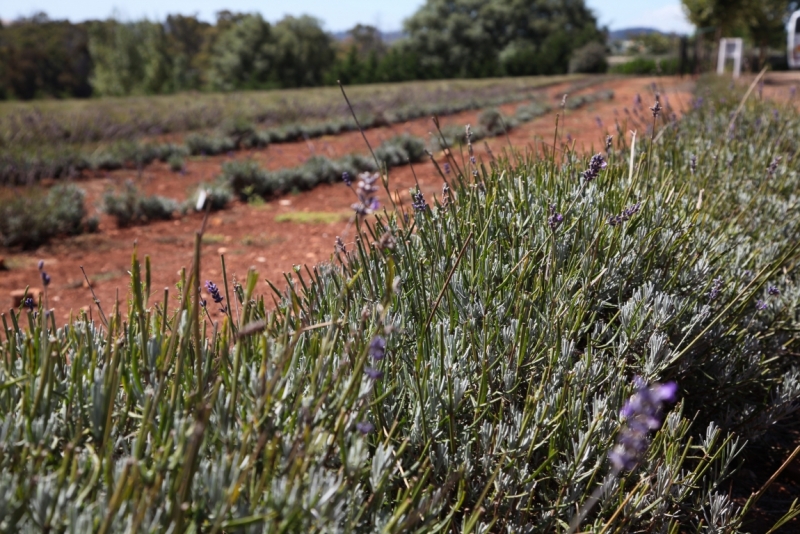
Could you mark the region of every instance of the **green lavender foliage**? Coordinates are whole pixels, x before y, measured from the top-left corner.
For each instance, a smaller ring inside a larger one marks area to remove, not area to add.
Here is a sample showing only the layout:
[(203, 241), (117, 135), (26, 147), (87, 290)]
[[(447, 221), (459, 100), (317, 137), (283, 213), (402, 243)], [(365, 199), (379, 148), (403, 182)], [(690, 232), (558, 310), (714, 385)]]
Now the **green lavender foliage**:
[(7, 247), (34, 248), (57, 236), (77, 235), (85, 230), (85, 222), (84, 191), (73, 184), (63, 184), (54, 187), (46, 193), (39, 192), (31, 196), (16, 196), (0, 202), (0, 243)]
[[(562, 158), (536, 160), (517, 155), (473, 176), (454, 161), (449, 201), (414, 214), (386, 212), (373, 222), (359, 221), (357, 237), (326, 264), (294, 273), (273, 312), (255, 292), (258, 276), (252, 271), (238, 284), (220, 285), (228, 311), (205, 319), (192, 294), (212, 258), (200, 258), (198, 243), (192, 269), (182, 274), (177, 293), (157, 298), (150, 288), (149, 261), (141, 265), (134, 251), (127, 316), (106, 306), (107, 326), (83, 316), (58, 329), (52, 316), (15, 311), (3, 316), (6, 339), (0, 346), (0, 529), (22, 532), (302, 531), (351, 532), (564, 532), (571, 517), (610, 471), (607, 454), (621, 425), (619, 409), (631, 392), (631, 377), (678, 381), (681, 393), (637, 468), (610, 483), (581, 530), (741, 532), (746, 511), (730, 501), (728, 480), (747, 441), (766, 438), (774, 424), (799, 408), (798, 366), (789, 355), (797, 350), (798, 266), (795, 158), (799, 124), (797, 113), (750, 103), (728, 136), (731, 106), (707, 103), (674, 124), (660, 117), (658, 141), (638, 140), (635, 154), (622, 138), (611, 150), (609, 167), (588, 185), (579, 178), (588, 161), (568, 152)], [(376, 334), (387, 338), (386, 359), (372, 361), (367, 346)], [(607, 222), (636, 202), (641, 210), (617, 226)], [(565, 218), (554, 231), (547, 223), (550, 204)], [(367, 377), (367, 366), (384, 373), (377, 381)], [(777, 154), (784, 158), (771, 173), (766, 170)], [(363, 435), (356, 424), (368, 422), (375, 428)], [(689, 164), (692, 153), (699, 158), (694, 175)]]
[(171, 219), (179, 207), (178, 203), (171, 199), (159, 196), (148, 196), (139, 191), (133, 182), (127, 181), (121, 191), (107, 190), (103, 197), (103, 211), (114, 218), (119, 226), (123, 227), (155, 221)]
[[(348, 172), (352, 177), (362, 172), (374, 172), (377, 168), (375, 161), (371, 156), (352, 154), (336, 160), (332, 160), (324, 156), (314, 156), (301, 166), (271, 171), (264, 170), (254, 161), (235, 161), (223, 163), (220, 181), (227, 184), (243, 201), (253, 196), (268, 197), (296, 190), (308, 190), (322, 183), (335, 183), (341, 180), (342, 172)], [(422, 139), (410, 135), (404, 134), (388, 139), (375, 149), (375, 156), (382, 166), (392, 167), (421, 161), (424, 156), (425, 144)]]
[[(234, 95), (197, 95), (189, 99), (181, 96), (142, 97), (102, 100), (88, 104), (72, 101), (28, 104), (10, 103), (0, 106), (0, 184), (29, 184), (45, 178), (65, 178), (74, 176), (86, 169), (110, 170), (126, 166), (147, 165), (155, 159), (167, 161), (174, 152), (184, 155), (213, 155), (244, 148), (263, 147), (271, 143), (288, 142), (358, 130), (337, 88), (296, 91), (275, 91)], [(603, 78), (577, 78), (572, 76), (436, 82), (421, 82), (353, 88), (349, 90), (361, 125), (368, 128), (436, 115), (442, 116), (474, 109), (537, 98), (547, 84), (572, 81), (570, 92), (599, 83)], [(170, 132), (187, 134), (182, 145), (141, 141), (146, 137)]]

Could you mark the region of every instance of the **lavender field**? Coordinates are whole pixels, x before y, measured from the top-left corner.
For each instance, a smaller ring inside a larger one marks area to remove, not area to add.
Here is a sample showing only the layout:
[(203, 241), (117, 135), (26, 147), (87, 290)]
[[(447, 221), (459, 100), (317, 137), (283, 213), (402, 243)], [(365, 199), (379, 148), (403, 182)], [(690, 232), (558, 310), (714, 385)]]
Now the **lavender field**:
[(0, 350), (0, 530), (22, 532), (294, 532), (298, 531), (383, 532), (764, 532), (800, 514), (797, 500), (788, 502), (767, 526), (753, 516), (767, 487), (741, 498), (741, 474), (765, 461), (753, 452), (785, 439), (800, 406), (798, 287), (797, 143), (800, 118), (794, 109), (744, 97), (744, 90), (706, 78), (679, 122), (658, 96), (634, 105), (653, 121), (649, 130), (609, 138), (603, 151), (590, 158), (570, 150), (537, 155), (509, 150), (493, 159), (473, 158), (471, 143), (441, 166), (442, 193), (434, 198), (414, 189), (412, 206), (377, 208), (371, 200), (380, 188), (391, 189), (392, 171), (346, 179), (359, 198), (355, 243), (337, 243), (329, 261), (297, 272), (270, 295), (256, 294), (257, 272), (236, 281), (226, 271), (224, 259), (201, 254), (202, 234), (177, 287), (160, 292), (150, 286), (151, 259), (132, 254), (129, 294), (112, 307), (105, 303), (63, 325), (47, 312), (48, 264), (39, 265), (44, 292), (3, 316), (5, 335)]

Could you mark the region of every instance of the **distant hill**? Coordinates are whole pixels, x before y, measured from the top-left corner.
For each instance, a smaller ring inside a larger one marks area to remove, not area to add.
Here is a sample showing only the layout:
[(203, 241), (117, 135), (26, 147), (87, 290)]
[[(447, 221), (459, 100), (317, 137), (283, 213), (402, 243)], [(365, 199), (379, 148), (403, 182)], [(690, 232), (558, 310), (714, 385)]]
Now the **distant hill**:
[[(381, 36), (384, 43), (390, 44), (404, 37), (404, 33), (399, 30), (397, 31), (385, 32), (381, 32)], [(347, 31), (340, 31), (336, 32), (331, 32), (331, 34), (336, 40), (341, 41), (347, 39), (349, 35)]]
[(625, 40), (638, 35), (663, 34), (665, 33), (653, 28), (641, 27), (632, 27), (615, 30), (609, 32), (609, 41)]

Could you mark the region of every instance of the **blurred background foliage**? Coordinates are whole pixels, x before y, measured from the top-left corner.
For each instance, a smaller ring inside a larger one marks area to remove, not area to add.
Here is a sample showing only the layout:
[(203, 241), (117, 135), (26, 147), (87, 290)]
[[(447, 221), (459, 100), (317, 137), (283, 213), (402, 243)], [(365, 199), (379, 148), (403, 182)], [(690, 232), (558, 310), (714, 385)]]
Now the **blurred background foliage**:
[(0, 30), (0, 98), (19, 99), (160, 94), (191, 90), (225, 90), (285, 88), (334, 84), (339, 79), (348, 84), (448, 78), (476, 78), (507, 75), (565, 74), (574, 51), (594, 41), (596, 47), (605, 44), (605, 35), (583, 0), (552, 2), (548, 0), (430, 0), (406, 21), (402, 38), (391, 43), (384, 42), (381, 33), (373, 26), (357, 25), (339, 39), (324, 30), (321, 21), (309, 16), (287, 17), (273, 24), (258, 14), (219, 12), (213, 25), (191, 16), (171, 15), (163, 21), (125, 21), (115, 17), (102, 21), (89, 21), (78, 24), (51, 20), (44, 13), (11, 22)]
[(761, 67), (784, 47), (786, 19), (800, 3), (792, 0), (682, 0), (685, 13), (698, 30), (694, 37), (642, 32), (619, 35), (599, 26), (593, 12), (580, 0), (428, 0), (405, 23), (398, 39), (387, 42), (376, 27), (360, 24), (341, 35), (324, 31), (321, 21), (310, 16), (290, 17), (271, 23), (258, 14), (221, 11), (213, 24), (193, 16), (171, 15), (164, 20), (123, 21), (119, 17), (75, 23), (52, 20), (42, 13), (0, 26), (0, 99), (20, 99), (161, 94), (193, 90), (207, 91), (304, 87), (336, 84), (337, 79), (348, 84), (391, 82), (411, 80), (559, 74), (570, 72), (604, 72), (609, 67), (619, 73), (666, 74), (704, 70), (713, 58), (713, 46), (721, 36), (745, 36), (750, 50), (749, 67)]

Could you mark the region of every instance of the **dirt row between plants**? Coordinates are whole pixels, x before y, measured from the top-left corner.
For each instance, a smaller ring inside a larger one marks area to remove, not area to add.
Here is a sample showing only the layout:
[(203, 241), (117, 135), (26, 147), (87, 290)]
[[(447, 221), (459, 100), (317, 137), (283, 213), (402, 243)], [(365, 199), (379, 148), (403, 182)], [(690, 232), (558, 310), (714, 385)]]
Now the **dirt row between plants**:
[[(117, 295), (126, 300), (131, 253), (135, 241), (141, 258), (148, 254), (153, 262), (151, 302), (161, 299), (166, 286), (174, 297), (180, 269), (191, 264), (194, 236), (200, 226), (203, 215), (191, 213), (178, 219), (118, 230), (110, 217), (102, 216), (99, 233), (60, 239), (33, 251), (1, 251), (7, 271), (0, 271), (0, 302), (4, 308), (11, 304), (11, 291), (41, 286), (37, 265), (40, 259), (53, 280), (48, 289), (49, 307), (53, 308), (59, 321), (93, 303), (79, 266), (84, 266), (102, 306), (112, 308)], [(210, 215), (203, 243), (203, 278), (221, 283), (220, 255), (225, 255), (229, 275), (243, 281), (248, 269), (255, 266), (260, 275), (259, 292), (269, 291), (265, 278), (282, 287), (284, 273), (291, 273), (294, 266), (330, 261), (337, 235), (347, 243), (354, 241), (351, 206), (356, 197), (342, 184), (334, 184), (252, 205), (234, 200), (227, 209)], [(197, 158), (187, 161), (186, 175), (172, 173), (164, 163), (154, 163), (139, 176), (136, 170), (120, 170), (78, 181), (87, 192), (87, 206), (91, 214), (97, 210), (104, 190), (132, 179), (143, 191), (182, 200), (188, 197), (200, 183), (210, 182), (220, 173), (221, 163), (234, 159), (251, 159), (270, 170), (299, 165), (314, 155), (337, 157), (353, 152), (367, 153), (361, 134), (354, 132), (301, 142), (270, 145), (265, 149), (236, 152), (229, 156)], [(597, 102), (559, 117), (559, 147), (571, 143), (584, 153), (603, 146), (606, 134), (617, 135), (617, 121), (623, 133), (632, 130), (645, 131), (652, 118), (647, 108), (653, 101), (654, 83), (678, 116), (689, 104), (693, 83), (690, 79), (664, 78), (633, 78), (612, 80), (580, 91), (585, 94), (611, 88), (615, 94), (613, 101)], [(477, 158), (489, 161), (488, 149), (497, 156), (507, 149), (509, 142), (518, 150), (542, 154), (542, 144), (552, 145), (556, 113), (567, 84), (548, 88), (545, 92), (555, 110), (540, 118), (513, 129), (509, 135), (476, 142)], [(408, 133), (427, 138), (433, 127), (431, 119), (421, 119), (366, 131), (366, 135), (373, 147), (397, 134)], [(413, 165), (422, 190), (429, 202), (441, 194), (442, 181), (431, 162)], [(408, 189), (415, 183), (412, 168), (405, 166), (390, 170), (390, 186), (405, 206), (409, 207)], [(478, 110), (442, 118), (442, 125), (477, 123)], [(499, 107), (504, 114), (511, 114), (522, 102)], [(644, 105), (636, 106), (636, 95), (641, 95)], [(439, 153), (436, 159), (443, 164), (445, 156)]]

